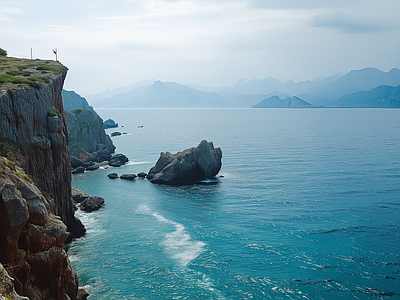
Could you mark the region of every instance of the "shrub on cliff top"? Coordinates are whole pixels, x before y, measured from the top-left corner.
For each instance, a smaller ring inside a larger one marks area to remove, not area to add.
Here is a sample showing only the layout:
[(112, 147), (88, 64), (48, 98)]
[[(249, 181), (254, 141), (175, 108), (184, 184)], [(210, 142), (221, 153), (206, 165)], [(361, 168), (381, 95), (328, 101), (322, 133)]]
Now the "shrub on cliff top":
[(0, 56), (7, 56), (7, 51), (1, 48), (0, 49)]
[(48, 112), (48, 116), (52, 117), (57, 116), (57, 117), (61, 117), (61, 114), (59, 110), (55, 108), (54, 108)]

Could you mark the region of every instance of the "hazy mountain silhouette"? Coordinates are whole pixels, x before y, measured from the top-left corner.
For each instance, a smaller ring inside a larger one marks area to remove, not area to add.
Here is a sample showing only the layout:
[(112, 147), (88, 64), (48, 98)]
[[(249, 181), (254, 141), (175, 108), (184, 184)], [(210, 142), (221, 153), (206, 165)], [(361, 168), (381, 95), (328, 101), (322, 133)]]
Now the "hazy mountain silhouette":
[(389, 108), (400, 108), (400, 85), (396, 87), (388, 86), (384, 84), (369, 91), (364, 91), (356, 93), (349, 94), (329, 103), (329, 107), (350, 107)]
[(189, 87), (173, 82), (164, 83), (160, 81), (156, 81), (151, 85), (143, 86), (122, 94), (114, 96), (97, 102), (93, 104), (97, 108), (105, 107), (106, 108), (120, 107), (131, 108), (202, 108), (222, 107), (225, 99), (215, 93), (208, 93), (193, 89)]
[(288, 97), (285, 99), (281, 99), (281, 98), (277, 96), (273, 96), (263, 100), (259, 103), (253, 106), (252, 108), (297, 108), (312, 107), (311, 103), (306, 102), (295, 96), (292, 98)]

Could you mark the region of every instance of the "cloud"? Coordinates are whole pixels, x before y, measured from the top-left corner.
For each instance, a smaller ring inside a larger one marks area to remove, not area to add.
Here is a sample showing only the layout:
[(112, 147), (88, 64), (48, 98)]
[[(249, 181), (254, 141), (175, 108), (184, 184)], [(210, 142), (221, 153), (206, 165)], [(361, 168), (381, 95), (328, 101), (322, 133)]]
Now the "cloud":
[(310, 23), (311, 27), (329, 27), (333, 28), (338, 29), (343, 33), (351, 34), (355, 34), (377, 32), (386, 31), (392, 29), (388, 25), (383, 23), (370, 20), (368, 21), (363, 18), (355, 17), (351, 17), (342, 11), (339, 10), (334, 12), (323, 14), (318, 15), (312, 18)]

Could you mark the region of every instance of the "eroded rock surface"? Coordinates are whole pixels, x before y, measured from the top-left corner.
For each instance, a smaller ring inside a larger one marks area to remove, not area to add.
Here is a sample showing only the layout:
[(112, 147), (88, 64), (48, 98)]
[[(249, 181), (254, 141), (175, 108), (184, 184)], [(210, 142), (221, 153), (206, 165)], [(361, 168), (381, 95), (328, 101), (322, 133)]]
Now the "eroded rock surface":
[(214, 177), (220, 171), (222, 164), (222, 152), (220, 148), (214, 148), (213, 143), (204, 140), (196, 147), (190, 148), (175, 154), (167, 153), (162, 152), (155, 166), (151, 168), (147, 176), (147, 177), (152, 183), (163, 184), (181, 184), (192, 183), (201, 180)]

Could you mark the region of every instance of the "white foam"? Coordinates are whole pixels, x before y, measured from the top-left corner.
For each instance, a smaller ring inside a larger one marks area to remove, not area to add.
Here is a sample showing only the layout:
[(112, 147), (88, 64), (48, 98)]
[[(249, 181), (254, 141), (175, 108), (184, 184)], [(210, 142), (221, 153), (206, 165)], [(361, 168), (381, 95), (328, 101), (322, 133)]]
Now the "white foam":
[(151, 162), (138, 162), (130, 161), (125, 165), (132, 165), (147, 164)]
[(161, 215), (156, 212), (152, 214), (158, 221), (173, 225), (175, 227), (175, 231), (165, 235), (165, 239), (161, 243), (165, 248), (166, 252), (170, 254), (172, 258), (178, 262), (181, 267), (185, 267), (193, 260), (201, 254), (204, 250), (205, 243), (200, 241), (193, 241), (188, 233), (185, 232), (185, 227), (181, 224), (171, 220), (167, 219)]

